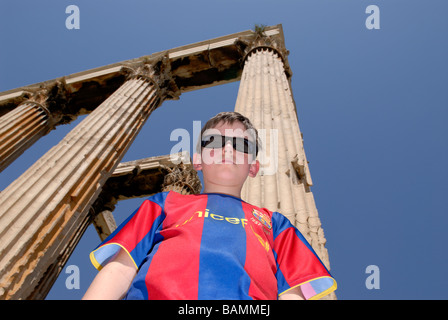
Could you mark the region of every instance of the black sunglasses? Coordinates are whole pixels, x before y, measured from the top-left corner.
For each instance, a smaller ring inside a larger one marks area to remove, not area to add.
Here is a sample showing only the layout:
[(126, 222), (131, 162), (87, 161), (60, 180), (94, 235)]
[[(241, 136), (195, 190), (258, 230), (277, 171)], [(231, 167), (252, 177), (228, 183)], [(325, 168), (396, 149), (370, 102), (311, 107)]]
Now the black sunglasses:
[(219, 148), (223, 148), (227, 142), (227, 141), (231, 141), (234, 149), (243, 153), (256, 155), (258, 151), (256, 144), (246, 138), (238, 137), (224, 136), (217, 134), (203, 136), (201, 142), (201, 147), (218, 149)]

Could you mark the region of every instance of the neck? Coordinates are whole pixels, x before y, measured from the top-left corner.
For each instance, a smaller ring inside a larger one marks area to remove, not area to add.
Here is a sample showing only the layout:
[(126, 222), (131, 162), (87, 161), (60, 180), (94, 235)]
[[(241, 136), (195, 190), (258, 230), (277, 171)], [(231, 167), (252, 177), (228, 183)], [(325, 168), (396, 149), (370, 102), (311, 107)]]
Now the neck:
[(205, 186), (204, 189), (203, 193), (218, 193), (233, 196), (238, 198), (241, 199), (241, 188), (237, 188), (218, 186)]

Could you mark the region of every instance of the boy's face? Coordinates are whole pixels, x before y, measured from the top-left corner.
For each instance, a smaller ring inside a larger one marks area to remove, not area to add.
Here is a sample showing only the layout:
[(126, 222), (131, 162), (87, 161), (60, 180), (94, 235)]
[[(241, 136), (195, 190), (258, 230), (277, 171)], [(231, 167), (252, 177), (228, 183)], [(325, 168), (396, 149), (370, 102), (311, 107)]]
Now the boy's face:
[[(203, 147), (201, 155), (194, 154), (194, 168), (198, 171), (202, 170), (204, 179), (204, 185), (211, 184), (216, 186), (241, 188), (247, 176), (255, 177), (259, 169), (259, 164), (254, 155), (235, 150), (231, 140), (226, 140), (224, 147), (210, 148)], [(248, 133), (244, 125), (240, 121), (236, 121), (232, 124), (221, 122), (213, 128), (205, 131), (203, 137), (210, 134), (231, 137), (243, 138), (247, 139), (253, 143), (255, 143), (254, 139)]]

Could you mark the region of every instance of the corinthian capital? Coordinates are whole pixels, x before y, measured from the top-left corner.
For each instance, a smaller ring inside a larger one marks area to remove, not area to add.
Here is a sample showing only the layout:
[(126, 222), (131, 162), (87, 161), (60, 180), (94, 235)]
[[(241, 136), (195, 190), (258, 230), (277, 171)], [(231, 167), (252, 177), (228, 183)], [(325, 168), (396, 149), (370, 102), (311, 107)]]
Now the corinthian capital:
[(265, 50), (277, 53), (279, 57), (283, 62), (286, 74), (289, 78), (292, 74), (287, 58), (289, 52), (285, 46), (283, 37), (276, 34), (274, 35), (269, 35), (269, 32), (265, 26), (261, 25), (262, 26), (256, 25), (255, 29), (251, 35), (246, 36), (242, 36), (237, 39), (235, 43), (241, 52), (242, 60), (243, 65), (249, 55), (258, 50)]
[(180, 97), (181, 92), (173, 78), (171, 71), (171, 65), (167, 53), (162, 53), (158, 55), (152, 56), (141, 61), (123, 66), (123, 70), (129, 79), (143, 79), (154, 84), (158, 89), (159, 96), (164, 99), (176, 100)]
[(51, 82), (40, 85), (38, 88), (30, 89), (30, 99), (22, 103), (34, 103), (42, 109), (46, 113), (50, 120), (51, 124), (63, 124), (71, 122), (76, 117), (68, 110), (71, 97), (70, 89), (68, 89), (64, 78), (62, 78)]
[(165, 166), (163, 168), (169, 172), (165, 175), (164, 180), (162, 187), (162, 191), (168, 191), (172, 190), (182, 194), (197, 194), (201, 192), (202, 186), (200, 181), (195, 170), (190, 166), (185, 165), (181, 163), (176, 166), (172, 168)]

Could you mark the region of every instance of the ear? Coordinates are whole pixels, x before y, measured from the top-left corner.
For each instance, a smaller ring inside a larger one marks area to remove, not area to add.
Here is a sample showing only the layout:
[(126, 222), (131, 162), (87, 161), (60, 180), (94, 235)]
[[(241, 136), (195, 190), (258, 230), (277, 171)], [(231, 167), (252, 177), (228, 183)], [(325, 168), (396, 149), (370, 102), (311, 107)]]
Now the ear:
[(258, 160), (255, 160), (251, 165), (250, 163), (249, 172), (249, 176), (251, 177), (255, 177), (257, 174), (259, 170), (260, 165)]
[(202, 170), (201, 155), (197, 153), (194, 153), (193, 156), (193, 166), (194, 170), (199, 171), (201, 171)]

